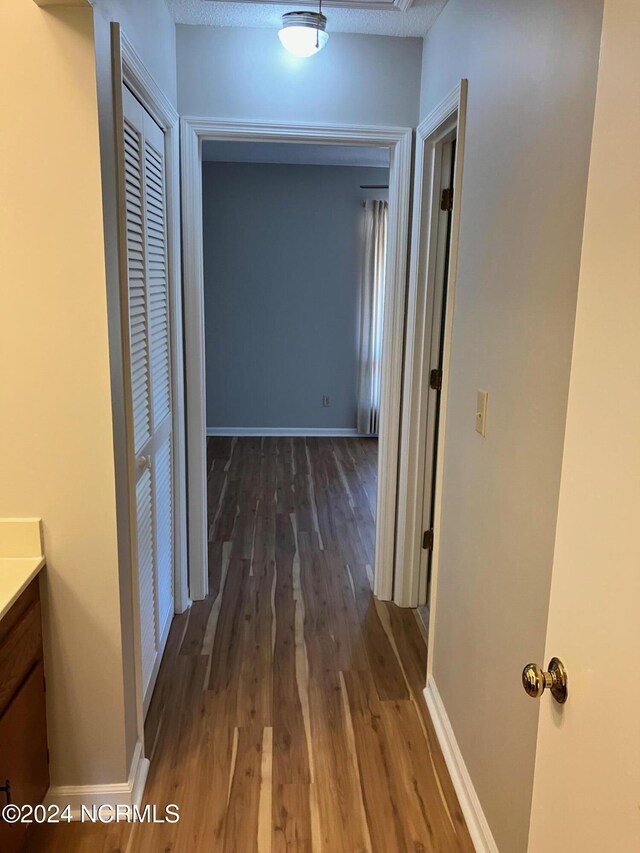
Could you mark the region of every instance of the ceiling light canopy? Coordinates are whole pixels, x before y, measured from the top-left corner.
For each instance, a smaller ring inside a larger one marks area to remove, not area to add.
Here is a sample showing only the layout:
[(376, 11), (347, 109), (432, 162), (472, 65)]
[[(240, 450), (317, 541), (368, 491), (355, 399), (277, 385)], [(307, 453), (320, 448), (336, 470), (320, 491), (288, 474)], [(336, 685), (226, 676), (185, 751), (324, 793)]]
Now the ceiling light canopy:
[(278, 34), (282, 45), (292, 54), (299, 57), (308, 57), (316, 53), (326, 45), (329, 36), (326, 30), (327, 18), (320, 12), (311, 12), (295, 11), (282, 15), (282, 26)]

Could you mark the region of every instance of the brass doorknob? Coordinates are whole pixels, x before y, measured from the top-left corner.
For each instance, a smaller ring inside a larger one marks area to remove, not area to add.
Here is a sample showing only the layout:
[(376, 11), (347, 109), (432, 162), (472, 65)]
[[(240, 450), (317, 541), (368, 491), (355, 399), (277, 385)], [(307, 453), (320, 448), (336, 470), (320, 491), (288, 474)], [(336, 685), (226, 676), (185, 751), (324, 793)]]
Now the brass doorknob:
[(536, 663), (527, 664), (522, 673), (522, 681), (525, 692), (532, 698), (539, 698), (544, 693), (545, 689), (549, 689), (553, 697), (558, 703), (563, 704), (567, 701), (568, 694), (566, 669), (561, 661), (554, 656), (549, 663), (548, 672), (543, 671)]

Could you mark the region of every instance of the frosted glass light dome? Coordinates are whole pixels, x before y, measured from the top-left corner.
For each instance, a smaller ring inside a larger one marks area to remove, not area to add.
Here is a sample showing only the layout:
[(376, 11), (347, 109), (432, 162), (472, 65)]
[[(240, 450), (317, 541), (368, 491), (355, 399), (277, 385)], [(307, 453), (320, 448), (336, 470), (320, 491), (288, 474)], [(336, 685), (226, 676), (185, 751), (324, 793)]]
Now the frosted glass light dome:
[(329, 36), (325, 29), (327, 18), (320, 13), (310, 12), (290, 12), (282, 16), (282, 27), (278, 33), (280, 41), (287, 51), (298, 57), (308, 57), (316, 53), (326, 45)]

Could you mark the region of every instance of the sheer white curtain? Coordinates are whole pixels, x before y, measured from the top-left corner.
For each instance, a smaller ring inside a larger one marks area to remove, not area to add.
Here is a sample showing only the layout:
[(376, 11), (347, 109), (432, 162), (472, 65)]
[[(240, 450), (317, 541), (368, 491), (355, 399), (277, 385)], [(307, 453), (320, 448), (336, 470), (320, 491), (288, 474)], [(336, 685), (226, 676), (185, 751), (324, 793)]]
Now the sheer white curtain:
[(365, 203), (363, 230), (363, 254), (361, 271), (359, 366), (357, 426), (359, 433), (366, 435), (378, 435), (380, 404), (384, 296), (385, 292), (385, 269), (387, 233), (388, 205), (387, 201), (373, 200)]

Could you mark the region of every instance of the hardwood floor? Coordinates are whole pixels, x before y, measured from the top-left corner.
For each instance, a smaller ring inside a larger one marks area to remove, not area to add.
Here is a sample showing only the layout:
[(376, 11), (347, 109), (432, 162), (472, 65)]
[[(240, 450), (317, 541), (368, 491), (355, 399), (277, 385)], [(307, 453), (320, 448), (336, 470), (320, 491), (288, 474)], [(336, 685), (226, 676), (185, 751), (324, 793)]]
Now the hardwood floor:
[(174, 620), (146, 724), (146, 748), (152, 762), (144, 800), (162, 810), (171, 802), (181, 807), (178, 824), (60, 825), (39, 829), (30, 849), (41, 851), (106, 851), (211, 853), (355, 853), (360, 851), (472, 853), (473, 849), (422, 696), (426, 667), (426, 647), (413, 612), (375, 601), (372, 594), (377, 441), (364, 439), (215, 439), (208, 441), (210, 595)]

